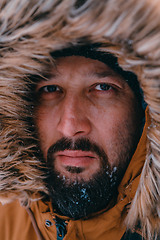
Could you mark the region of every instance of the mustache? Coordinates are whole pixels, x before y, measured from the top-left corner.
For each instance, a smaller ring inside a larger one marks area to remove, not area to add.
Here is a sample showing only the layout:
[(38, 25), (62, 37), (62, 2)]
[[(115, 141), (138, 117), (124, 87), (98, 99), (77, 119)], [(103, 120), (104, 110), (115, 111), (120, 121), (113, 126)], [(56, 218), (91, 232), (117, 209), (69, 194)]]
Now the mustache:
[(47, 161), (48, 163), (52, 161), (53, 159), (54, 154), (60, 151), (69, 150), (74, 150), (89, 151), (95, 153), (102, 159), (105, 159), (105, 162), (108, 158), (104, 150), (97, 144), (91, 141), (90, 139), (86, 138), (81, 138), (74, 140), (66, 138), (62, 138), (59, 140), (54, 144), (50, 147), (49, 148), (47, 154)]

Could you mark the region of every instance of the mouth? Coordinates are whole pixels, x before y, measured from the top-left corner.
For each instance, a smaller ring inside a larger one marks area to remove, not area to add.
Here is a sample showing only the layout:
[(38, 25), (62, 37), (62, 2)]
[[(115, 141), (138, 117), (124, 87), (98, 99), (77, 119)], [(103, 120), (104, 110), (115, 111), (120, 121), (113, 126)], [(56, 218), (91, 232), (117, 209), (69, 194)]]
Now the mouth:
[(65, 151), (61, 151), (56, 154), (55, 157), (58, 162), (65, 167), (69, 167), (67, 166), (74, 167), (85, 168), (92, 164), (95, 161), (96, 157), (92, 152), (89, 152), (77, 150), (63, 150)]

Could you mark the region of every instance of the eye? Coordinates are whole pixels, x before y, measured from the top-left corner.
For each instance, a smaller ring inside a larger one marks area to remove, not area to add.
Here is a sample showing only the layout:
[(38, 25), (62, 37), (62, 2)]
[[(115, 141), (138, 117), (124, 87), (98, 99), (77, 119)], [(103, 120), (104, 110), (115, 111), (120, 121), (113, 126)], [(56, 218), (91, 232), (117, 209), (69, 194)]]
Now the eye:
[(42, 101), (46, 101), (53, 100), (57, 99), (63, 95), (63, 90), (60, 86), (52, 84), (53, 85), (46, 85), (38, 88), (36, 92), (37, 93), (36, 96), (37, 100)]
[(112, 89), (114, 88), (110, 85), (105, 83), (102, 83), (95, 86), (96, 91), (97, 90), (100, 91), (107, 91)]
[(50, 93), (54, 92), (58, 92), (62, 90), (56, 85), (47, 85), (49, 86), (45, 86), (39, 89), (39, 92)]

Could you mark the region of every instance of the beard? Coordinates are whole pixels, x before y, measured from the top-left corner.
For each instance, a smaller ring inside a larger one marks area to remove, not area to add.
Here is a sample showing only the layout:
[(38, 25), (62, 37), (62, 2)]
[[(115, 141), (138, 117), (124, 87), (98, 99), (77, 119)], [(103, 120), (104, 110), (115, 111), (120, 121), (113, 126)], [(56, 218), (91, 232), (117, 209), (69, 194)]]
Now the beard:
[[(85, 218), (92, 214), (97, 212), (107, 207), (113, 197), (117, 196), (117, 189), (119, 184), (126, 169), (127, 168), (122, 169), (120, 165), (117, 167), (113, 166), (111, 167), (106, 154), (103, 149), (96, 144), (85, 138), (77, 139), (75, 142), (70, 139), (62, 138), (49, 148), (47, 158), (47, 164), (49, 168), (49, 172), (48, 176), (46, 180), (46, 184), (52, 201), (53, 208), (57, 210), (59, 213), (64, 215), (75, 220)], [(83, 172), (83, 168), (79, 167), (71, 167), (67, 166), (65, 170), (74, 175), (76, 172), (77, 178), (72, 179), (67, 177), (60, 172), (56, 171), (55, 166), (55, 160), (54, 156), (56, 152), (65, 150), (74, 150), (89, 151), (94, 153), (98, 156), (100, 164), (99, 168), (87, 181), (82, 178), (78, 178), (79, 173)], [(129, 161), (127, 156), (123, 154), (119, 154), (119, 162), (125, 158), (127, 163)]]

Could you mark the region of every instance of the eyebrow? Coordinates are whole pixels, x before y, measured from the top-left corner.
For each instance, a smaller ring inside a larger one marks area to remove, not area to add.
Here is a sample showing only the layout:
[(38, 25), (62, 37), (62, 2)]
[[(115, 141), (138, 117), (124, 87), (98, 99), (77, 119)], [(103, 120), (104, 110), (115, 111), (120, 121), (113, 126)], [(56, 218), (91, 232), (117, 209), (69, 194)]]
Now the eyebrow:
[[(93, 70), (93, 71), (82, 73), (82, 76), (86, 78), (94, 77), (99, 78), (105, 78), (109, 76), (113, 76), (117, 74), (113, 74), (115, 73), (113, 72), (108, 71), (96, 72)], [(41, 81), (45, 81), (43, 80), (47, 81), (51, 80), (53, 78), (58, 78), (60, 75), (58, 71), (57, 72), (53, 72), (49, 74), (51, 75), (47, 77), (42, 79)]]
[(37, 78), (37, 82), (49, 81), (53, 78), (56, 78), (60, 75), (57, 73), (52, 72), (52, 74), (50, 71), (50, 73), (38, 75)]
[(84, 78), (85, 77), (94, 77), (101, 78), (105, 78), (109, 76), (116, 76), (117, 74), (113, 72), (109, 71), (104, 71), (100, 72), (90, 71), (91, 72), (83, 73)]
[[(117, 73), (113, 71), (107, 71), (107, 70), (100, 72), (96, 72), (93, 70), (92, 70), (88, 72), (84, 72), (83, 71), (82, 76), (86, 78), (90, 78), (95, 77), (99, 79), (104, 78), (111, 76), (117, 76)], [(49, 81), (53, 78), (55, 78), (55, 79), (59, 77), (60, 75), (61, 74), (57, 71), (54, 72), (53, 70), (49, 75), (45, 77), (44, 76), (38, 80), (40, 81), (38, 82), (45, 81)]]

